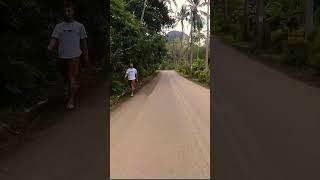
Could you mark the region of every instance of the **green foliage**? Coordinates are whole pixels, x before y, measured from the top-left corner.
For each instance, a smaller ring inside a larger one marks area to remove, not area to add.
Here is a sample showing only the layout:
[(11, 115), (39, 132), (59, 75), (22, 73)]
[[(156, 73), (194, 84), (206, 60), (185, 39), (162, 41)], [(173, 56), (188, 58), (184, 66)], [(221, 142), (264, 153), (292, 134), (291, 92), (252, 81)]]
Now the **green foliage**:
[(285, 45), (287, 42), (288, 38), (288, 34), (287, 30), (283, 29), (278, 29), (272, 32), (271, 33), (271, 39), (272, 47), (275, 53), (278, 54), (282, 54), (280, 53), (284, 52), (284, 49), (286, 45)]
[(187, 76), (205, 85), (210, 85), (210, 70), (205, 70), (205, 63), (204, 59), (194, 59), (192, 65), (192, 73), (189, 72), (191, 72), (187, 65), (181, 64), (178, 66), (177, 71), (181, 74), (185, 76)]
[(312, 35), (312, 36), (309, 37), (310, 41), (309, 39), (308, 50), (309, 62), (311, 65), (319, 70), (320, 70), (320, 29), (318, 26), (317, 28)]
[[(137, 8), (133, 2), (126, 4), (124, 0), (111, 0), (111, 4), (110, 8), (111, 12), (111, 33), (110, 40), (112, 73), (121, 75), (119, 77), (124, 77), (126, 69), (128, 68), (129, 63), (133, 63), (138, 72), (139, 79), (142, 79), (153, 74), (158, 68), (168, 53), (166, 45), (165, 36), (158, 34), (156, 26), (160, 24), (170, 24), (170, 21), (164, 21), (155, 17), (155, 21), (154, 24), (147, 24), (144, 27), (139, 18), (131, 13)], [(112, 95), (115, 96), (121, 94), (126, 91), (125, 86), (127, 86), (127, 81), (123, 78), (118, 78), (116, 76), (111, 80), (114, 82), (112, 88)], [(153, 8), (152, 13), (165, 13), (165, 9), (157, 8), (160, 5), (152, 1), (151, 6), (155, 5)], [(148, 18), (148, 13), (146, 13), (146, 21)], [(133, 1), (135, 2), (142, 3), (139, 1)]]
[(124, 78), (124, 75), (120, 73), (113, 73), (112, 76), (112, 87), (111, 94), (114, 95), (120, 95), (124, 93), (129, 91), (129, 87)]
[[(145, 9), (144, 22), (146, 23), (146, 27), (151, 30), (156, 32), (160, 32), (162, 26), (167, 26), (167, 27), (171, 26), (174, 22), (174, 19), (170, 18), (168, 14), (169, 10), (168, 9), (163, 1), (155, 0), (148, 0), (146, 10)], [(126, 8), (129, 12), (134, 14), (137, 19), (140, 19), (141, 16), (144, 3), (144, 0), (125, 0), (125, 3), (127, 3), (127, 8)]]
[(289, 64), (301, 67), (307, 64), (307, 53), (306, 44), (304, 40), (304, 32), (301, 30), (292, 30), (294, 31), (289, 31), (288, 38), (287, 46), (286, 56), (286, 60), (285, 62)]
[[(264, 30), (263, 44), (264, 46), (263, 53), (271, 53), (284, 57), (282, 61), (287, 64), (302, 68), (306, 66), (312, 66), (320, 70), (320, 45), (320, 29), (320, 1), (318, 0), (314, 1), (314, 7), (315, 11), (314, 18), (316, 28), (315, 31), (308, 35), (308, 41), (305, 40), (304, 23), (305, 25), (305, 1), (299, 0), (264, 0)], [(257, 41), (256, 36), (256, 1), (252, 0), (237, 0), (233, 1), (227, 1), (227, 5), (228, 9), (225, 9), (225, 1), (215, 1), (213, 7), (215, 15), (214, 29), (223, 35), (223, 38), (229, 43), (238, 45), (244, 41), (254, 44)], [(245, 6), (245, 2), (248, 2), (247, 12)]]

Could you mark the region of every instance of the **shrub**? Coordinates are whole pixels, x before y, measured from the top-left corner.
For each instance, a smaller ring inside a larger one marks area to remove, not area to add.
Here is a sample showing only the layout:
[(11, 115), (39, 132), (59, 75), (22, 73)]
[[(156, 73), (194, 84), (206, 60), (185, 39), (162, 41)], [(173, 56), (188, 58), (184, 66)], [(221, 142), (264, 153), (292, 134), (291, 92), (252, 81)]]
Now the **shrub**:
[(239, 24), (230, 24), (230, 31), (234, 39), (238, 41), (243, 39), (243, 30)]
[(127, 83), (126, 79), (124, 79), (123, 74), (119, 73), (113, 73), (112, 76), (112, 94), (113, 96), (117, 96), (122, 94), (127, 91), (128, 91), (128, 87), (126, 83)]
[(320, 32), (320, 28), (318, 27), (312, 35), (312, 37), (309, 37), (308, 52), (308, 63), (312, 66), (320, 70)]
[(284, 52), (288, 36), (288, 34), (286, 29), (281, 29), (281, 28), (276, 30), (272, 32), (271, 33), (271, 42), (273, 50), (275, 53), (280, 54)]
[(210, 83), (210, 71), (206, 70), (202, 71), (199, 73), (199, 74), (198, 78), (199, 82), (203, 83), (207, 85), (211, 84)]
[(304, 32), (301, 30), (296, 30), (289, 32), (288, 40), (288, 44), (286, 54), (285, 63), (292, 65), (303, 67), (307, 62), (307, 48), (306, 44), (304, 40)]

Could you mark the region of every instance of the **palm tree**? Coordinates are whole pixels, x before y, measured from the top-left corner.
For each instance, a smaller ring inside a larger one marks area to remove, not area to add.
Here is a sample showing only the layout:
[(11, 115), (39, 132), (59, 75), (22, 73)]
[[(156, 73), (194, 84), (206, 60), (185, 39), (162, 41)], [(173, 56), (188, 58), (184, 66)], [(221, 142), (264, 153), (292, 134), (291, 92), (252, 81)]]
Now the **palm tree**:
[(199, 51), (201, 44), (201, 40), (206, 38), (205, 34), (204, 34), (199, 31), (198, 32), (194, 34), (194, 40), (198, 47), (197, 48), (197, 59), (199, 59)]
[(177, 21), (177, 23), (181, 23), (182, 33), (181, 37), (180, 38), (180, 50), (179, 61), (181, 61), (182, 55), (183, 44), (184, 38), (184, 22), (187, 18), (187, 9), (185, 5), (183, 5), (180, 10), (175, 17), (175, 18)]
[(144, 0), (144, 3), (142, 12), (140, 21), (143, 22), (143, 20), (144, 16), (147, 3), (147, 0)]
[(189, 10), (188, 8), (189, 21), (191, 25), (190, 32), (190, 42), (189, 49), (190, 47), (189, 61), (191, 69), (192, 71), (192, 66), (193, 54), (193, 50), (192, 52), (194, 41), (193, 34), (196, 32), (200, 31), (203, 27), (204, 18), (201, 16), (201, 12), (199, 10), (200, 7), (204, 6), (202, 2), (202, 0), (186, 0), (190, 3), (188, 4)]
[(206, 57), (205, 62), (206, 60), (205, 66), (206, 70), (208, 69), (208, 65), (209, 49), (209, 43), (210, 45), (209, 41), (210, 33), (209, 27), (210, 29), (210, 22), (209, 24), (210, 18), (210, 5), (209, 7), (210, 3), (209, 0), (206, 0), (200, 4), (199, 5), (198, 7), (202, 7), (207, 6), (207, 12), (205, 12), (201, 10), (199, 10), (200, 14), (206, 17), (206, 23), (207, 27), (206, 34)]
[(170, 9), (168, 10), (172, 11), (172, 2), (175, 6), (176, 7), (177, 7), (177, 3), (176, 0), (159, 0), (159, 2), (164, 2), (165, 4), (169, 4)]
[(209, 29), (210, 25), (209, 20), (210, 22), (210, 8), (209, 3), (210, 5), (210, 0), (206, 0), (207, 10), (206, 16), (207, 22), (207, 29), (206, 44), (206, 60), (205, 67), (206, 71), (208, 69), (209, 59), (209, 50), (210, 46), (208, 45), (210, 45), (209, 41), (210, 33)]
[[(147, 0), (144, 0), (144, 3), (142, 12), (140, 21), (143, 22), (145, 11), (147, 4)], [(167, 2), (170, 6), (171, 8), (171, 3), (172, 1), (177, 8), (177, 4), (176, 0), (159, 0), (159, 2), (162, 2), (166, 4)]]

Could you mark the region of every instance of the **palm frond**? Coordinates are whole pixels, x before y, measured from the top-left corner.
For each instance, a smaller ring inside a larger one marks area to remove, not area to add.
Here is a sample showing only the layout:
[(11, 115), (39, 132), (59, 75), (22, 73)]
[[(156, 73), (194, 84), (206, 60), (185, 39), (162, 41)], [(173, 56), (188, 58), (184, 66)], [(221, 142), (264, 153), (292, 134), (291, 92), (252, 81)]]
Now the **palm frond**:
[(194, 1), (192, 0), (186, 0), (192, 5), (194, 5)]
[(209, 4), (208, 1), (206, 1), (198, 5), (198, 7), (203, 7), (208, 5)]
[(200, 13), (205, 16), (207, 17), (208, 15), (208, 13), (201, 10), (200, 9)]
[(177, 7), (177, 1), (176, 0), (172, 0), (173, 4), (174, 2), (175, 7)]

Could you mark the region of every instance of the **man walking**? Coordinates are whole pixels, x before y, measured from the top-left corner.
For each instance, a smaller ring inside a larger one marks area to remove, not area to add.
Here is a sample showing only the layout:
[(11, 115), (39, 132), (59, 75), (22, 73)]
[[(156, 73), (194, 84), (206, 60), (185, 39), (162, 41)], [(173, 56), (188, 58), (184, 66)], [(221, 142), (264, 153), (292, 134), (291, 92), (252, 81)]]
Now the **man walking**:
[(52, 52), (56, 46), (58, 46), (59, 60), (58, 62), (61, 68), (63, 76), (68, 83), (68, 92), (69, 92), (67, 105), (66, 108), (70, 110), (74, 108), (74, 100), (76, 92), (78, 88), (77, 82), (77, 78), (79, 71), (80, 56), (83, 55), (85, 61), (88, 66), (88, 59), (87, 36), (86, 31), (84, 25), (74, 20), (74, 6), (70, 3), (66, 3), (64, 8), (64, 12), (65, 20), (61, 23), (57, 24), (53, 30), (52, 37), (48, 46), (48, 51)]
[(135, 88), (136, 88), (136, 82), (138, 82), (137, 70), (134, 68), (132, 63), (130, 63), (130, 67), (127, 70), (125, 76), (125, 78), (128, 78), (128, 82), (131, 90), (131, 97), (133, 96)]

